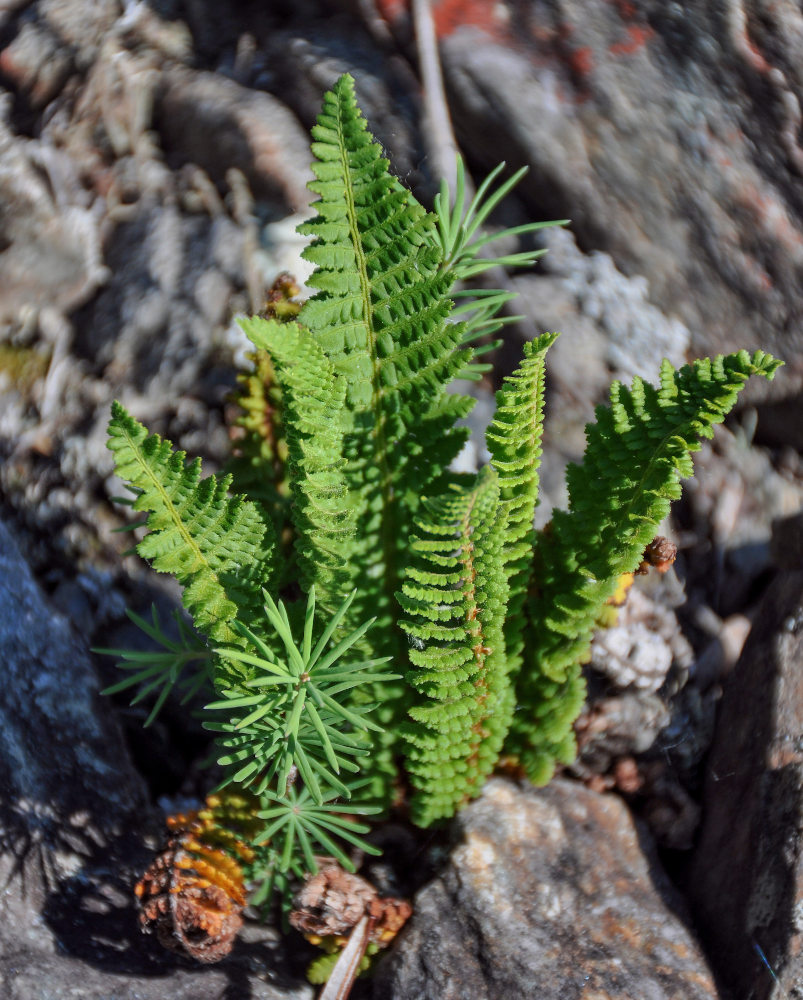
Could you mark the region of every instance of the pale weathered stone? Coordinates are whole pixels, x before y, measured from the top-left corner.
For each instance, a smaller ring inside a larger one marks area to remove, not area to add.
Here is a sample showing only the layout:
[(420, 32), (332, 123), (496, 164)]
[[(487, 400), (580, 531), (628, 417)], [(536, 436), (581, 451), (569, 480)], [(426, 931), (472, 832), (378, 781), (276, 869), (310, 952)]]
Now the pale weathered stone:
[(714, 1000), (717, 995), (710, 972), (687, 926), (677, 914), (683, 910), (650, 849), (648, 838), (634, 824), (621, 798), (593, 793), (579, 784), (558, 780), (544, 789), (522, 788), (495, 778), (457, 820), (462, 836), (443, 874), (415, 897), (413, 916), (395, 951), (380, 968), (372, 996), (380, 1000), (508, 1000), (513, 997), (543, 1000), (678, 1000)]

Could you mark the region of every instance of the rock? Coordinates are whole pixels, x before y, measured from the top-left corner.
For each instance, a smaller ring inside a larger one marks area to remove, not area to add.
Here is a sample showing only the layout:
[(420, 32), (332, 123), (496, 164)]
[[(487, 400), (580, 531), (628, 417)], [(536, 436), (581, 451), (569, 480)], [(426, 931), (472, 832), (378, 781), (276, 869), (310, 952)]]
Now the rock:
[(72, 633), (68, 620), (48, 607), (8, 529), (0, 521), (0, 646), (3, 658), (4, 680), (0, 697), (0, 783), (2, 789), (0, 879), (10, 881), (2, 897), (7, 915), (18, 917), (16, 921), (3, 920), (1, 932), (6, 976), (17, 962), (12, 958), (19, 947), (52, 947), (53, 937), (38, 916), (56, 885), (76, 877), (91, 856), (115, 843), (145, 807), (145, 791), (123, 748), (121, 734), (98, 697), (97, 681), (85, 648)]
[(23, 24), (19, 33), (7, 47), (0, 52), (0, 70), (27, 98), (33, 110), (38, 110), (56, 96), (72, 68), (72, 60), (67, 49), (59, 44), (58, 38), (44, 27), (31, 22)]
[(492, 779), (478, 800), (462, 812), (456, 821), (462, 836), (443, 874), (416, 896), (413, 916), (394, 953), (379, 968), (372, 995), (379, 1000), (505, 1000), (512, 997), (537, 997), (541, 1000), (612, 1000), (630, 996), (642, 1000), (715, 998), (717, 994), (705, 962), (681, 916), (682, 908), (651, 852), (647, 838), (637, 829), (619, 797), (595, 794), (581, 785), (558, 779), (545, 789), (519, 788), (501, 779)]
[(693, 652), (687, 640), (682, 636), (677, 618), (672, 610), (651, 599), (642, 589), (635, 585), (631, 589), (613, 624), (598, 631), (592, 643), (590, 666), (618, 689), (633, 689), (640, 692), (656, 693), (663, 685), (672, 666), (686, 676), (693, 660)]
[(670, 707), (660, 697), (647, 692), (625, 691), (610, 697), (592, 698), (590, 704), (585, 706), (575, 724), (579, 756), (572, 766), (581, 777), (607, 772), (615, 759), (623, 755), (642, 754), (649, 750), (671, 719)]
[(86, 649), (64, 617), (50, 607), (31, 574), (8, 528), (0, 521), (0, 647), (3, 663), (3, 684), (0, 693), (0, 855), (0, 995), (8, 1000), (163, 1000), (223, 1000), (234, 995), (259, 1000), (311, 1000), (312, 990), (289, 980), (286, 990), (266, 981), (279, 970), (286, 978), (276, 933), (264, 927), (250, 927), (229, 961), (203, 973), (159, 950), (138, 932), (132, 887), (148, 861), (143, 835), (155, 829), (143, 782), (134, 771), (109, 705), (98, 695), (98, 683)]
[(327, 17), (325, 23), (305, 22), (287, 30), (271, 32), (264, 41), (264, 71), (253, 78), (253, 85), (278, 93), (306, 127), (311, 127), (320, 111), (322, 94), (346, 71), (354, 76), (358, 103), (368, 122), (371, 132), (387, 152), (393, 172), (414, 189), (421, 180), (427, 182), (429, 200), (434, 194), (440, 179), (429, 176), (429, 165), (421, 158), (422, 138), (420, 126), (419, 82), (406, 60), (383, 51), (357, 21), (343, 18)]
[(798, 6), (759, 0), (735, 0), (724, 9), (647, 0), (638, 4), (600, 0), (545, 0), (518, 13), (510, 4), (507, 25), (483, 28), (465, 24), (470, 14), (442, 27), (441, 48), (446, 86), (458, 140), (479, 171), (487, 171), (503, 159), (513, 168), (529, 163), (532, 170), (519, 189), (531, 212), (541, 218), (568, 217), (581, 247), (606, 251), (625, 274), (645, 276), (652, 302), (690, 328), (695, 355), (730, 350), (736, 345), (770, 350), (790, 362), (783, 381), (750, 388), (753, 396), (788, 393), (803, 380), (803, 340), (797, 320), (803, 306), (803, 212), (796, 180), (803, 166), (799, 138), (803, 36)]
[(798, 570), (803, 568), (803, 510), (773, 521), (770, 548), (771, 555), (774, 563), (778, 568), (788, 570)]
[[(248, 300), (244, 294), (245, 244), (242, 229), (227, 215), (188, 214), (181, 211), (177, 198), (181, 186), (169, 179), (166, 193), (146, 189), (126, 220), (120, 222), (107, 239), (106, 258), (113, 275), (108, 285), (85, 310), (79, 333), (80, 348), (91, 355), (109, 383), (135, 386), (151, 400), (151, 415), (142, 410), (139, 418), (152, 419), (164, 404), (177, 408), (181, 396), (195, 394), (211, 370), (211, 356), (234, 312), (248, 310)], [(104, 426), (109, 416), (105, 400), (98, 417)]]
[(4, 120), (8, 105), (3, 102), (0, 106), (0, 203), (3, 207), (3, 231), (0, 240), (0, 285), (4, 289), (0, 301), (0, 324), (16, 319), (22, 310), (35, 310), (47, 307), (65, 312), (85, 302), (107, 278), (108, 274), (102, 263), (97, 219), (83, 204), (65, 202), (53, 196), (60, 186), (46, 179), (51, 168), (58, 173), (58, 164), (68, 171), (67, 159), (54, 150), (43, 155), (42, 145), (34, 140), (26, 140), (15, 135)]
[[(803, 983), (803, 847), (800, 842), (803, 789), (803, 571), (781, 574), (766, 593), (741, 657), (724, 688), (713, 747), (707, 764), (702, 831), (689, 873), (689, 890), (697, 923), (715, 967), (737, 997), (765, 1000), (782, 994), (793, 996)], [(781, 986), (777, 987), (759, 952), (765, 955)]]
[(684, 501), (675, 508), (676, 525), (687, 535), (681, 558), (690, 608), (707, 604), (723, 619), (747, 609), (761, 597), (772, 569), (770, 542), (773, 522), (799, 511), (803, 502), (803, 478), (780, 474), (767, 451), (751, 446), (749, 412), (742, 426), (734, 425), (732, 432), (723, 426), (717, 427), (712, 441), (705, 441), (694, 457), (696, 475), (683, 483)]
[[(66, 619), (47, 605), (9, 530), (0, 521), (0, 645), (3, 651), (4, 681), (0, 695), (0, 747), (0, 785), (18, 820), (44, 837), (60, 828), (73, 828), (76, 841), (99, 842), (133, 818), (144, 806), (144, 789), (120, 746), (121, 736), (97, 693), (97, 681), (85, 647), (78, 641)], [(66, 862), (68, 871), (75, 859)]]
[(273, 96), (245, 88), (231, 80), (211, 73), (192, 71), (181, 68), (165, 72), (157, 99), (156, 117), (166, 151), (173, 161), (194, 163), (202, 167), (222, 188), (228, 171), (233, 167), (243, 172), (255, 196), (272, 199), (281, 198), (292, 212), (306, 208), (311, 198), (305, 184), (312, 178), (309, 162), (309, 138), (289, 110)]
[[(676, 368), (685, 362), (691, 339), (690, 331), (676, 318), (669, 319), (649, 301), (648, 281), (641, 275), (628, 276), (620, 271), (609, 254), (596, 250), (586, 255), (578, 247), (574, 233), (570, 229), (552, 228), (543, 231), (541, 239), (548, 252), (532, 275), (511, 278), (511, 287), (520, 294), (528, 316), (541, 329), (567, 331), (550, 351), (550, 369), (578, 394), (594, 401), (600, 398), (599, 388), (606, 388), (612, 378), (629, 382), (637, 375), (650, 381), (656, 381), (662, 359), (668, 358)], [(579, 346), (575, 327), (582, 332), (590, 324), (597, 336), (589, 336), (590, 344)], [(589, 347), (591, 358), (582, 357)], [(578, 379), (578, 366), (583, 377)]]

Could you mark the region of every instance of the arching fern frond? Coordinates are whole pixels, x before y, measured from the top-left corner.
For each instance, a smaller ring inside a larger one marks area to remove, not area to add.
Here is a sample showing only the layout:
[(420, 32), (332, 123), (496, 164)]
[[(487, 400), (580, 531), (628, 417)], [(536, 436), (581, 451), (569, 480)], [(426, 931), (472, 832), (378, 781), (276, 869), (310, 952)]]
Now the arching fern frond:
[(479, 793), (497, 758), (512, 715), (513, 699), (506, 667), (503, 627), (507, 590), (503, 562), (498, 479), (492, 469), (485, 469), (471, 489), (459, 490), (426, 502), (411, 547), (415, 562), (408, 567), (399, 600), (408, 617), (400, 623), (411, 640), (409, 683), (420, 695), (409, 713), (413, 721), (402, 728), (408, 748), (406, 765), (416, 792), (411, 807), (415, 822), (423, 826), (452, 815), (460, 805)]
[(295, 530), (295, 540), (301, 585), (305, 592), (316, 586), (321, 605), (329, 615), (333, 613), (353, 584), (356, 569), (351, 558), (354, 545), (355, 519), (346, 484), (343, 451), (343, 413), (345, 381), (335, 375), (332, 365), (310, 333), (296, 323), (256, 317), (240, 321), (242, 328), (256, 346), (269, 353), (283, 394), (285, 427), (293, 502), (289, 511)]
[(669, 362), (663, 362), (658, 390), (637, 377), (629, 390), (617, 382), (612, 385), (610, 407), (597, 407), (597, 422), (587, 426), (587, 445), (582, 465), (571, 465), (568, 471), (569, 510), (555, 512), (550, 526), (536, 540), (532, 598), (528, 605), (529, 623), (539, 642), (530, 650), (517, 682), (519, 708), (511, 734), (510, 749), (519, 756), (533, 780), (542, 784), (550, 778), (556, 760), (572, 759), (575, 746), (570, 728), (584, 696), (579, 665), (587, 654), (596, 619), (622, 573), (633, 572), (674, 499), (680, 496), (680, 479), (693, 473), (691, 453), (699, 449), (701, 439), (713, 436), (712, 426), (724, 419), (749, 376), (757, 374), (771, 379), (780, 362), (759, 350), (751, 356), (745, 351), (696, 362), (675, 372)]
[(520, 666), (525, 634), (524, 606), (531, 575), (535, 509), (538, 501), (539, 470), (544, 410), (544, 373), (546, 353), (559, 334), (545, 334), (524, 346), (524, 358), (512, 375), (506, 378), (496, 396), (497, 404), (494, 418), (486, 432), (486, 442), (491, 455), (491, 463), (499, 475), (500, 500), (503, 513), (504, 541), (503, 556), (510, 592), (505, 623), (505, 642), (508, 659), (508, 669), (515, 674)]
[(199, 631), (216, 641), (235, 641), (232, 621), (258, 601), (261, 587), (269, 583), (275, 542), (273, 529), (255, 504), (227, 494), (231, 483), (231, 476), (201, 478), (200, 459), (187, 464), (184, 452), (174, 451), (170, 442), (148, 432), (116, 401), (112, 406), (108, 445), (114, 454), (117, 474), (138, 493), (132, 505), (136, 511), (148, 512), (148, 533), (136, 549), (158, 571), (172, 573), (184, 588), (182, 601)]

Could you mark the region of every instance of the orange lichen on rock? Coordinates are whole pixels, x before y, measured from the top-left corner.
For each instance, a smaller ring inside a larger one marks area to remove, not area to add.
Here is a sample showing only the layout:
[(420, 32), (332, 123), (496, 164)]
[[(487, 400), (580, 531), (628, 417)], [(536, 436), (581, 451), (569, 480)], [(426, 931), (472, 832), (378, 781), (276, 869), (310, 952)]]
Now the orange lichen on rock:
[(644, 46), (655, 35), (655, 31), (650, 26), (640, 25), (629, 25), (626, 31), (626, 38), (622, 41), (611, 45), (609, 49), (610, 54), (615, 56), (632, 54)]

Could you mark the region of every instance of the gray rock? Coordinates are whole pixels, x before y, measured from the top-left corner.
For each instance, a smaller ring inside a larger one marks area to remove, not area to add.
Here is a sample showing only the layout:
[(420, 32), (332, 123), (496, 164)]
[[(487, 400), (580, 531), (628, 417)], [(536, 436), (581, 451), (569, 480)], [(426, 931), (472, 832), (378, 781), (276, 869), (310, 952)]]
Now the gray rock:
[(798, 570), (803, 569), (803, 509), (794, 514), (788, 515), (773, 522), (770, 546), (771, 555), (774, 563), (778, 568), (788, 570)]
[(358, 103), (369, 123), (371, 131), (386, 151), (392, 170), (411, 187), (424, 176), (430, 183), (429, 198), (433, 195), (432, 181), (439, 184), (439, 178), (427, 177), (429, 166), (421, 157), (422, 138), (420, 128), (419, 81), (405, 60), (388, 54), (363, 29), (361, 24), (342, 18), (327, 17), (324, 23), (309, 19), (284, 31), (272, 31), (265, 40), (263, 73), (254, 75), (253, 85), (281, 94), (282, 98), (308, 128), (320, 112), (322, 96), (344, 72), (354, 75)]
[[(97, 693), (97, 680), (85, 648), (75, 636), (66, 618), (49, 608), (8, 529), (0, 521), (0, 643), (4, 667), (4, 681), (0, 695), (0, 782), (6, 804), (13, 804), (16, 816), (31, 829), (35, 827), (45, 836), (65, 824), (74, 829), (76, 840), (98, 841), (131, 820), (144, 806), (144, 790), (120, 745), (121, 735)], [(68, 870), (75, 860), (65, 862)]]
[[(157, 829), (141, 779), (134, 771), (109, 705), (99, 696), (97, 679), (83, 643), (75, 636), (68, 620), (49, 606), (29, 570), (8, 528), (0, 521), (0, 654), (3, 664), (3, 684), (0, 693), (0, 961), (0, 996), (9, 1000), (159, 1000), (221, 1000), (234, 996), (259, 1000), (310, 999), (312, 991), (286, 977), (277, 933), (265, 927), (250, 927), (231, 958), (216, 968), (201, 970), (164, 952), (138, 933), (132, 887), (150, 859), (143, 835)], [(279, 974), (288, 981), (286, 988), (272, 982)]]
[(56, 96), (72, 68), (72, 61), (69, 51), (59, 44), (58, 38), (44, 26), (30, 22), (23, 24), (19, 33), (7, 47), (0, 52), (0, 69), (6, 77), (11, 79), (26, 96), (34, 109), (39, 109)]
[(0, 104), (0, 205), (2, 209), (2, 235), (0, 239), (0, 324), (15, 319), (22, 309), (35, 310), (47, 307), (65, 312), (75, 308), (89, 298), (108, 275), (102, 264), (97, 220), (82, 204), (59, 202), (42, 168), (56, 167), (56, 161), (65, 159), (53, 150), (43, 161), (41, 143), (15, 136), (5, 120), (9, 105), (4, 99)]
[(181, 68), (165, 71), (157, 100), (157, 114), (159, 127), (165, 147), (172, 156), (199, 165), (221, 186), (230, 168), (241, 169), (257, 197), (282, 198), (292, 212), (307, 207), (311, 198), (305, 184), (312, 178), (309, 166), (309, 138), (290, 111), (277, 99), (268, 94), (247, 89), (233, 81), (211, 73), (195, 72)]
[(800, 842), (803, 789), (803, 572), (787, 572), (778, 577), (766, 594), (741, 657), (725, 687), (713, 747), (707, 764), (702, 832), (690, 871), (689, 888), (699, 929), (708, 944), (712, 961), (737, 998), (766, 999), (780, 995), (761, 953), (777, 975), (783, 995), (794, 996), (803, 986), (803, 923), (800, 900), (803, 896), (803, 849)]
[[(620, 271), (609, 254), (599, 251), (585, 254), (578, 248), (574, 234), (570, 229), (555, 228), (543, 231), (542, 241), (548, 252), (533, 276), (514, 279), (511, 284), (515, 291), (522, 291), (530, 318), (545, 329), (565, 329), (568, 335), (558, 341), (550, 355), (563, 351), (573, 359), (574, 370), (586, 351), (586, 345), (577, 341), (575, 326), (592, 323), (602, 347), (591, 351), (585, 367), (592, 368), (591, 377), (608, 382), (610, 377), (630, 382), (635, 375), (655, 382), (661, 361), (667, 357), (676, 368), (685, 362), (691, 339), (690, 331), (676, 318), (668, 318), (649, 301), (648, 281), (639, 274), (629, 276)], [(574, 376), (571, 380), (579, 393), (585, 393), (593, 400), (599, 398), (593, 383), (586, 387)], [(548, 285), (548, 292), (536, 288), (542, 282)]]
[(491, 780), (479, 800), (462, 812), (457, 821), (462, 837), (443, 874), (416, 896), (415, 912), (395, 952), (380, 966), (373, 994), (378, 1000), (508, 1000), (513, 997), (564, 1000), (632, 997), (641, 1000), (713, 1000), (717, 995), (706, 963), (681, 917), (677, 898), (671, 892), (645, 838), (618, 797), (596, 794), (577, 784), (558, 779), (545, 789), (520, 788), (500, 779)]
[(681, 634), (677, 618), (672, 610), (651, 599), (643, 590), (634, 585), (628, 594), (624, 606), (620, 609), (615, 623), (597, 632), (591, 647), (591, 667), (619, 689), (631, 688), (641, 692), (654, 693), (661, 688), (672, 665), (686, 675), (693, 660), (693, 650)]
[(606, 251), (623, 272), (647, 277), (652, 302), (690, 328), (694, 354), (761, 346), (789, 360), (785, 385), (751, 387), (752, 395), (787, 392), (803, 378), (803, 344), (798, 321), (802, 308), (803, 211), (797, 179), (803, 163), (799, 138), (803, 37), (798, 6), (759, 0), (734, 0), (726, 5), (682, 5), (653, 0), (637, 4), (590, 0), (547, 0), (511, 13), (508, 26), (496, 24), (496, 34), (466, 25), (441, 40), (444, 73), (458, 140), (484, 171), (504, 158), (512, 168), (528, 163), (532, 169), (519, 191), (541, 218), (569, 217), (581, 247)]

